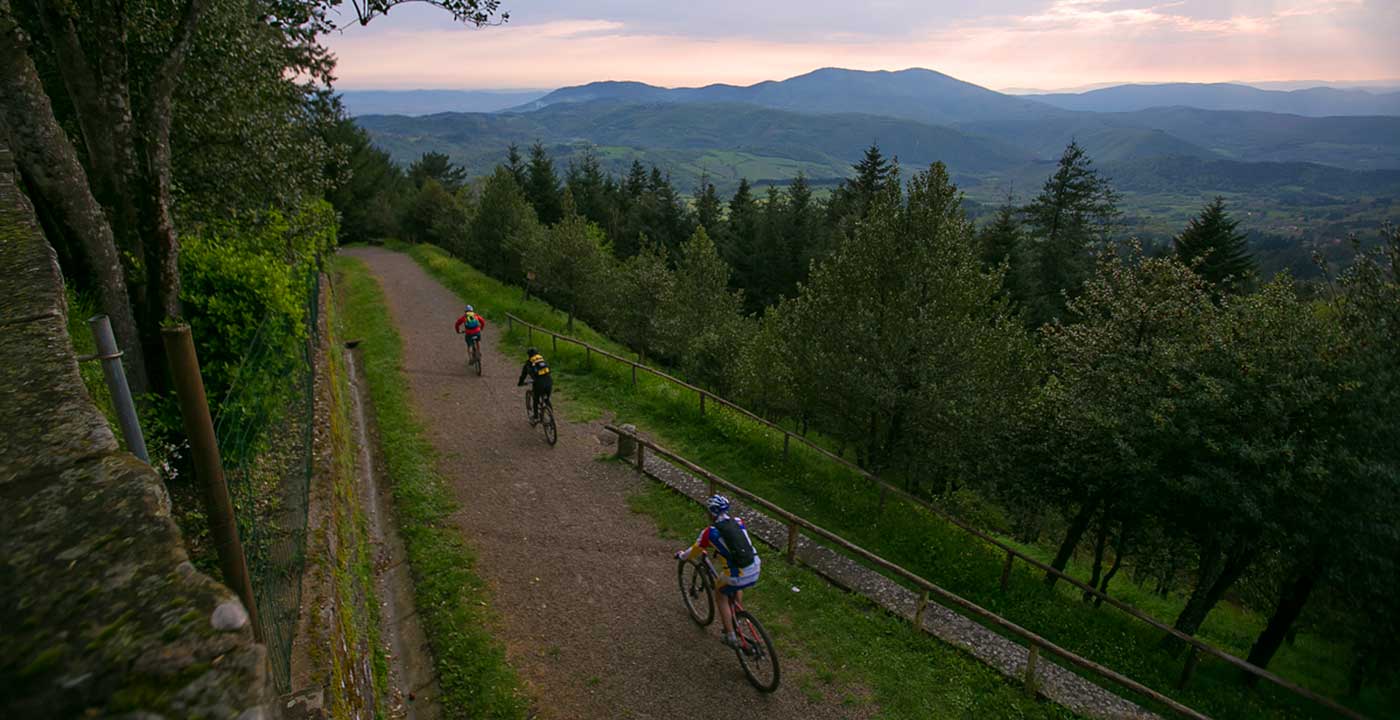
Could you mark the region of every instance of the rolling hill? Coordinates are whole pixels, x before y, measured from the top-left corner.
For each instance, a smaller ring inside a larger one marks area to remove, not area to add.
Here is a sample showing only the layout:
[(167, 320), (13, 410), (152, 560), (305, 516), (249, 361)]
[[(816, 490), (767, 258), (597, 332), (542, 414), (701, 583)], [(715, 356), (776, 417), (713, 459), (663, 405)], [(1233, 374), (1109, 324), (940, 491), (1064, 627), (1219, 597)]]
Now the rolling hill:
[(1135, 84), (1121, 85), (1078, 93), (1029, 94), (1018, 96), (1068, 110), (1098, 112), (1131, 112), (1154, 108), (1179, 106), (1208, 110), (1254, 111), (1300, 115), (1314, 117), (1372, 115), (1400, 115), (1400, 92), (1372, 92), (1367, 90), (1319, 87), (1290, 91), (1264, 90), (1246, 85), (1227, 83), (1169, 83), (1147, 85)]

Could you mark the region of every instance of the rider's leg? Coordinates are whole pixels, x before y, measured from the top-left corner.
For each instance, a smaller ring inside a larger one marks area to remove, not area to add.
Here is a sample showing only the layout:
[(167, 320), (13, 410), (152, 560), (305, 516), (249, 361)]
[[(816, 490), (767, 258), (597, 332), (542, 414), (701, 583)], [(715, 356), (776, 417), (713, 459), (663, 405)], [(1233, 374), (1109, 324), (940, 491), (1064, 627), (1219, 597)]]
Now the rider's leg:
[(726, 636), (731, 638), (734, 636), (733, 607), (734, 598), (740, 596), (742, 591), (732, 594), (723, 590), (723, 586), (721, 584), (719, 594), (722, 601), (717, 604), (723, 630)]

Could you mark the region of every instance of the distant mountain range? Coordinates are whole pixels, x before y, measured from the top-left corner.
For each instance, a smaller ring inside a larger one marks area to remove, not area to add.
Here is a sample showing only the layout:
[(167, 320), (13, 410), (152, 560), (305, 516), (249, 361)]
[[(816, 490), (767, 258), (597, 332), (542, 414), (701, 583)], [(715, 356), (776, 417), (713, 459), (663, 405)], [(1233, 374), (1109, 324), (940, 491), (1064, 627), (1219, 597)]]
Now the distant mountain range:
[(1145, 85), (1129, 84), (1076, 93), (1034, 94), (1017, 96), (1070, 110), (1101, 112), (1132, 112), (1151, 108), (1179, 106), (1210, 110), (1254, 111), (1293, 114), (1313, 117), (1375, 115), (1400, 115), (1400, 92), (1374, 92), (1362, 89), (1346, 89), (1319, 87), (1289, 91), (1265, 90), (1239, 84), (1210, 84), (1172, 83)]
[[(1123, 192), (1135, 233), (1173, 233), (1207, 198), (1220, 193), (1250, 206), (1255, 225), (1285, 234), (1326, 226), (1340, 233), (1400, 219), (1400, 115), (1309, 116), (1299, 113), (1187, 107), (1188, 102), (1234, 105), (1294, 103), (1293, 108), (1320, 110), (1329, 97), (1353, 107), (1390, 101), (1388, 94), (1346, 90), (1275, 92), (1230, 85), (1127, 86), (1037, 99), (1003, 94), (929, 70), (870, 72), (828, 68), (781, 81), (671, 89), (632, 82), (601, 82), (551, 91), (499, 112), (438, 113), (419, 117), (365, 114), (356, 119), (397, 161), (407, 163), (427, 151), (442, 152), (478, 175), (504, 159), (507, 145), (543, 142), (562, 168), (585, 152), (594, 154), (610, 171), (622, 173), (633, 160), (664, 169), (682, 192), (692, 191), (704, 177), (728, 193), (742, 176), (758, 184), (785, 183), (801, 172), (819, 186), (839, 183), (873, 141), (908, 169), (945, 161), (959, 185), (980, 203), (999, 203), (1011, 189), (1023, 196), (1035, 192), (1068, 142), (1077, 141)], [(1077, 109), (1076, 102), (1101, 110)]]
[(447, 112), (494, 112), (532, 101), (547, 94), (547, 90), (345, 90), (340, 92), (341, 99), (348, 113), (352, 116), (379, 114), (391, 114), (415, 116)]

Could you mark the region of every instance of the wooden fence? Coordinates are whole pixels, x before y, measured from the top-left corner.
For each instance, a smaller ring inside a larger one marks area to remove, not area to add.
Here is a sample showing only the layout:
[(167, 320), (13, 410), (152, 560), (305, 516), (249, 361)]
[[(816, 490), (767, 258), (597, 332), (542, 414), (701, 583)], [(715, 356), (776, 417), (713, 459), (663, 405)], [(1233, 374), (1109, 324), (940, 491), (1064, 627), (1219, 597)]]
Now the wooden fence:
[(1107, 679), (1126, 689), (1167, 707), (1179, 716), (1196, 720), (1209, 720), (1209, 717), (1111, 669), (1080, 656), (964, 598), (944, 589), (922, 577), (794, 514), (761, 497), (719, 477), (705, 469), (628, 430), (609, 425), (605, 429), (633, 442), (637, 448), (635, 462), (638, 472), (643, 472), (647, 450), (707, 480), (712, 495), (719, 487), (761, 508), (788, 527), (785, 556), (789, 562), (796, 562), (796, 550), (802, 531), (806, 532), (912, 584), (922, 592), (914, 617), (915, 628), (923, 630), (922, 618), (928, 603), (934, 599), (949, 608), (993, 626), (1026, 643), (1029, 652), (1022, 680), (1032, 693), (1037, 689), (1036, 671), (1037, 659), (1041, 653), (1057, 657), (1099, 678)]
[[(729, 409), (752, 421), (781, 434), (783, 438), (783, 457), (788, 457), (791, 445), (795, 442), (840, 465), (872, 483), (880, 493), (879, 507), (883, 508), (888, 496), (892, 495), (931, 512), (972, 536), (1005, 554), (1000, 582), (1003, 590), (1007, 588), (1014, 562), (1018, 560), (1074, 586), (1118, 610), (1180, 641), (1189, 648), (1177, 686), (1183, 688), (1188, 684), (1203, 655), (1214, 657), (1249, 675), (1264, 679), (1293, 694), (1311, 701), (1351, 720), (1369, 720), (1365, 716), (1332, 700), (1190, 635), (1186, 634), (1074, 577), (1022, 552), (991, 536), (926, 500), (893, 485), (808, 439), (706, 390), (636, 361), (599, 348), (581, 340), (552, 331), (507, 313), (508, 330), (518, 324), (525, 328), (533, 344), (535, 332), (550, 336), (553, 350), (557, 351), (559, 341), (585, 348), (585, 359), (590, 366), (594, 354), (630, 367), (633, 385), (637, 384), (637, 373), (641, 371), (696, 393), (701, 413), (705, 414), (707, 402)], [(812, 525), (811, 530), (819, 534), (828, 532)], [(775, 507), (762, 500), (763, 507)], [(688, 467), (699, 469), (677, 458)], [(725, 481), (725, 487), (734, 487)], [(958, 603), (967, 602), (958, 597)]]

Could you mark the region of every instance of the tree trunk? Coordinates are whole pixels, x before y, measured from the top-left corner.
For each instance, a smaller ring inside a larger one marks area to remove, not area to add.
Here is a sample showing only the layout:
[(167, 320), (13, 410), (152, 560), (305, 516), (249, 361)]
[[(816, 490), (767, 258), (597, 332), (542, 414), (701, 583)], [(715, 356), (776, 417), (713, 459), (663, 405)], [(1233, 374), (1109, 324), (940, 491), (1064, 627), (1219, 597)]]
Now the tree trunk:
[[(1222, 553), (1216, 544), (1207, 552), (1203, 552), (1202, 569), (1197, 584), (1187, 604), (1174, 623), (1175, 629), (1187, 635), (1194, 635), (1210, 612), (1253, 560), (1255, 553), (1248, 545), (1237, 545), (1228, 552)], [(1164, 646), (1175, 649), (1180, 647), (1180, 642), (1170, 636), (1164, 639)]]
[[(1247, 658), (1249, 662), (1261, 668), (1267, 668), (1270, 661), (1279, 648), (1303, 609), (1315, 585), (1320, 568), (1310, 563), (1283, 586), (1279, 601), (1266, 626), (1252, 647)], [(1251, 686), (1257, 684), (1258, 676), (1249, 673), (1245, 680)]]
[[(1095, 496), (1085, 500), (1076, 516), (1072, 519), (1057, 553), (1051, 564), (1052, 568), (1062, 572), (1071, 558), (1099, 505), (1099, 498)], [(1047, 571), (1044, 581), (1047, 586), (1052, 587), (1057, 583), (1058, 576)]]
[(143, 350), (127, 289), (125, 274), (111, 226), (90, 188), (89, 180), (70, 141), (57, 122), (34, 65), (27, 52), (28, 40), (14, 18), (9, 0), (0, 0), (0, 79), (0, 123), (9, 134), (18, 164), (33, 188), (42, 195), (67, 233), (78, 241), (94, 277), (102, 310), (108, 315), (126, 358), (124, 363), (130, 387), (135, 394), (144, 394), (149, 386)]
[(1115, 555), (1114, 560), (1109, 570), (1104, 576), (1098, 586), (1099, 591), (1103, 594), (1094, 598), (1094, 606), (1097, 608), (1103, 604), (1104, 598), (1107, 594), (1110, 582), (1120, 569), (1125, 553), (1121, 544), (1115, 547)]
[[(1091, 577), (1088, 583), (1089, 587), (1097, 587), (1100, 581), (1103, 565), (1103, 561), (1109, 533), (1108, 526), (1108, 520), (1109, 508), (1105, 508), (1100, 517), (1095, 544), (1095, 552), (1091, 572)], [(1082, 594), (1082, 599), (1086, 604), (1094, 601), (1095, 595), (1087, 590)]]

